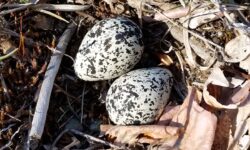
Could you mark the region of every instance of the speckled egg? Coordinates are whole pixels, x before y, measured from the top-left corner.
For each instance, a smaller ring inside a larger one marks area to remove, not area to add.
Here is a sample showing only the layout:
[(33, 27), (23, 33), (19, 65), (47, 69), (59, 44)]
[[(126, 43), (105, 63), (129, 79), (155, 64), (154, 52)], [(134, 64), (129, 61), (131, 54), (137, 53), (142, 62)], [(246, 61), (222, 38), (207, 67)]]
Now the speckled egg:
[(133, 68), (139, 61), (142, 55), (143, 51), (142, 33), (139, 27), (135, 23), (128, 19), (120, 17), (114, 18), (105, 19), (101, 21), (96, 24), (88, 31), (83, 39), (76, 57), (74, 65), (74, 69), (78, 77), (86, 81), (92, 81), (105, 80), (115, 78), (127, 72)]
[(173, 79), (172, 75), (170, 71), (166, 69), (158, 67), (154, 67), (152, 68), (148, 68), (135, 70), (127, 73), (121, 76), (113, 82), (108, 91), (106, 99), (106, 108), (108, 112), (110, 118), (115, 124), (122, 125), (129, 125), (146, 124), (151, 123), (159, 118), (165, 106), (168, 101), (173, 83)]

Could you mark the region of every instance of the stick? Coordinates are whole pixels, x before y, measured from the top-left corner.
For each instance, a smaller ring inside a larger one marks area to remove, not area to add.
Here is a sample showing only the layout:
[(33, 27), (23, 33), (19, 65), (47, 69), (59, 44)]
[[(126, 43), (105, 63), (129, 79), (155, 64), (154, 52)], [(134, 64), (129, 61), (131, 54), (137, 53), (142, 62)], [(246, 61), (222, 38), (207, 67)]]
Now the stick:
[(18, 128), (11, 137), (8, 143), (1, 147), (0, 146), (0, 150), (10, 149), (10, 147), (13, 143), (12, 144), (13, 140), (20, 131), (21, 129), (24, 125), (23, 123), (19, 128), (18, 126)]
[(18, 48), (16, 48), (7, 54), (3, 56), (0, 56), (0, 62), (3, 61), (3, 60), (8, 58), (14, 54), (18, 51)]
[(54, 53), (51, 57), (51, 59), (44, 77), (44, 80), (41, 87), (40, 92), (37, 103), (36, 108), (34, 115), (30, 132), (29, 137), (29, 141), (28, 141), (32, 149), (34, 148), (35, 149), (43, 133), (48, 108), (52, 89), (56, 75), (58, 71), (62, 58), (66, 48), (74, 32), (75, 32), (76, 26), (75, 24), (71, 23), (60, 38), (57, 47), (55, 48), (61, 52), (62, 53)]
[[(1, 84), (3, 89), (4, 95), (8, 98), (8, 102), (10, 102), (11, 100), (11, 99), (8, 91), (8, 89), (3, 76), (2, 73), (0, 73), (0, 80), (1, 80)], [(0, 62), (1, 62), (1, 59), (0, 59)], [(8, 54), (7, 54), (8, 55)], [(1, 57), (0, 58), (1, 58)]]
[(173, 24), (173, 25), (177, 26), (182, 29), (185, 30), (189, 33), (198, 38), (208, 43), (221, 50), (225, 49), (224, 48), (210, 40), (207, 39), (197, 33), (182, 26), (177, 23), (168, 17), (160, 11), (154, 7), (146, 3), (144, 3), (145, 5), (151, 8), (156, 12), (164, 16), (166, 20)]
[(103, 140), (95, 137), (91, 135), (84, 133), (74, 129), (66, 129), (60, 133), (52, 144), (51, 149), (55, 148), (55, 147), (57, 143), (64, 134), (70, 132), (74, 134), (78, 135), (92, 141), (103, 144), (103, 145), (110, 146), (112, 148), (116, 149), (116, 150), (120, 149), (124, 150), (127, 148), (123, 147), (120, 147), (118, 146)]
[[(0, 14), (1, 16), (4, 15), (11, 13), (13, 13), (17, 11), (21, 11), (29, 8), (30, 9), (37, 10), (42, 9), (47, 10), (64, 11), (68, 12), (73, 11), (82, 11), (87, 9), (91, 6), (89, 5), (82, 5), (60, 4), (37, 4), (27, 3), (29, 4), (19, 5), (21, 4), (15, 5), (17, 4), (11, 5), (8, 6), (18, 7), (19, 8), (15, 8), (1, 11)], [(4, 5), (0, 7), (6, 7), (9, 5)]]

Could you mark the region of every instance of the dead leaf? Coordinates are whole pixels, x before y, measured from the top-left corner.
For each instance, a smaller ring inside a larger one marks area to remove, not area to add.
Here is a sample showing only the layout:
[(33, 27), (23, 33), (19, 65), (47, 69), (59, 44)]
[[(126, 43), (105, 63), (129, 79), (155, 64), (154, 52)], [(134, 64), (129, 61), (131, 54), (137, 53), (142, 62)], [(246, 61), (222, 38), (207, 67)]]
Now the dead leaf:
[(190, 15), (188, 18), (188, 27), (192, 29), (196, 29), (197, 27), (201, 25), (215, 20), (223, 16), (223, 15), (219, 10), (218, 8), (210, 8), (206, 7), (207, 3), (204, 3), (200, 5), (195, 4), (191, 5), (189, 5), (193, 8), (187, 7), (177, 7), (177, 5), (173, 4), (167, 4), (167, 7), (163, 8), (161, 7), (162, 11), (163, 10), (165, 11), (162, 13), (156, 13), (154, 19), (157, 20), (162, 21), (166, 19), (166, 17), (174, 19), (177, 18), (183, 20), (180, 22), (183, 22), (187, 20), (186, 18), (182, 18), (188, 15)]
[[(210, 150), (212, 146), (214, 139), (215, 132), (217, 120), (216, 116), (208, 111), (207, 111), (198, 105), (197, 100), (200, 97), (196, 95), (197, 91), (193, 88), (189, 88), (189, 93), (184, 102), (179, 108), (179, 110), (176, 106), (175, 109), (178, 109), (177, 113), (173, 116), (173, 118), (168, 126), (182, 127), (182, 130), (178, 130), (180, 131), (178, 137), (175, 141), (172, 140), (162, 139), (161, 142), (154, 145), (151, 145), (150, 150), (182, 149), (189, 150)], [(172, 116), (170, 115), (166, 118), (168, 119)], [(173, 107), (170, 111), (174, 111)], [(161, 120), (165, 120), (163, 119), (161, 118)], [(165, 113), (163, 116), (164, 117)]]
[(16, 47), (16, 46), (12, 40), (8, 39), (0, 42), (0, 47), (3, 51), (2, 50), (3, 54), (7, 54), (14, 50)]
[(109, 6), (111, 10), (111, 12), (116, 12), (114, 7), (113, 4), (118, 2), (118, 0), (104, 0), (104, 2), (106, 2)]
[[(166, 147), (170, 149), (174, 149), (197, 150), (202, 149), (207, 150), (211, 149), (214, 138), (215, 131), (217, 118), (211, 113), (205, 110), (198, 105), (199, 99), (200, 98), (194, 88), (190, 88), (189, 93), (184, 102), (181, 106), (173, 106), (165, 108), (165, 112), (160, 119), (158, 124), (165, 124), (163, 125), (152, 125), (130, 126), (119, 126), (101, 125), (101, 131), (106, 132), (109, 141), (113, 142), (117, 144), (126, 144), (126, 143), (131, 145), (137, 143), (143, 143), (152, 144), (150, 149), (159, 148), (166, 149)], [(167, 124), (169, 126), (163, 126)]]
[(104, 132), (108, 140), (118, 145), (123, 145), (127, 144), (132, 145), (138, 143), (145, 143), (149, 144), (153, 143), (162, 139), (170, 139), (174, 138), (176, 139), (178, 131), (180, 128), (173, 127), (160, 125), (151, 125), (131, 126), (115, 126), (105, 125), (101, 125), (101, 131)]
[[(197, 60), (193, 58), (195, 62), (192, 63), (196, 65), (202, 70), (206, 70), (208, 68), (215, 62), (216, 58), (215, 56), (214, 58), (214, 52), (209, 49), (205, 44), (205, 43), (192, 36), (188, 39), (188, 41), (192, 49), (193, 54), (195, 54), (195, 57), (199, 56), (198, 57), (204, 60), (206, 66), (203, 66), (204, 64), (202, 66), (198, 64), (200, 63), (195, 61)], [(171, 25), (170, 31), (171, 35), (177, 40), (182, 43), (184, 43), (183, 32), (184, 31), (180, 28), (176, 26), (172, 26), (172, 24), (171, 23), (167, 23), (170, 27)], [(192, 55), (190, 54), (189, 54), (191, 58)]]
[(240, 92), (235, 94), (238, 95), (239, 93), (243, 95), (247, 95), (244, 102), (236, 109), (232, 110), (228, 110), (221, 112), (218, 116), (218, 126), (216, 131), (216, 135), (214, 143), (213, 149), (227, 149), (240, 150), (242, 146), (243, 147), (248, 147), (250, 143), (248, 138), (248, 142), (242, 143), (248, 130), (249, 133), (249, 125), (250, 117), (249, 119), (250, 111), (250, 95), (249, 90), (245, 91), (246, 88), (242, 88), (245, 90), (238, 91)]
[(215, 20), (218, 19), (224, 15), (219, 11), (219, 9), (217, 8), (213, 9), (206, 7), (202, 7), (200, 8), (195, 10), (190, 17), (189, 24), (189, 28), (194, 29), (195, 29), (201, 25)]
[(212, 72), (205, 84), (203, 92), (204, 99), (207, 104), (215, 108), (223, 108), (227, 110), (220, 110), (217, 114), (218, 118), (218, 122), (216, 132), (215, 139), (213, 146), (213, 150), (222, 149), (239, 150), (243, 147), (247, 147), (250, 143), (246, 142), (242, 145), (240, 142), (244, 139), (242, 139), (249, 129), (249, 125), (248, 122), (250, 114), (250, 80), (245, 80), (245, 78), (237, 76), (241, 74), (239, 73), (237, 74), (232, 71), (229, 77), (229, 73), (224, 72), (219, 68), (215, 68)]
[(179, 111), (180, 107), (181, 106), (166, 106), (162, 115), (158, 121), (158, 123), (156, 124), (163, 125), (169, 125), (169, 124), (176, 113)]
[(250, 93), (248, 92), (249, 93), (245, 104), (244, 105), (239, 107), (238, 110), (236, 115), (231, 115), (230, 113), (230, 117), (235, 116), (237, 117), (235, 118), (231, 118), (236, 121), (230, 126), (235, 127), (235, 129), (233, 128), (234, 129), (231, 136), (230, 135), (229, 144), (229, 149), (231, 148), (240, 146), (240, 141), (247, 132), (248, 131), (249, 133), (249, 126), (248, 121), (249, 123), (250, 107)]
[(176, 116), (175, 115), (172, 121), (171, 120), (170, 126), (178, 124), (181, 124), (185, 129), (184, 134), (178, 139), (177, 143), (180, 143), (180, 147), (181, 149), (190, 150), (210, 150), (212, 146), (214, 138), (217, 120), (216, 116), (213, 114), (207, 111), (198, 105), (197, 100), (198, 98), (195, 89), (189, 89), (189, 94), (185, 100)]
[(162, 21), (166, 19), (166, 17), (174, 19), (176, 18), (180, 18), (186, 16), (190, 10), (191, 9), (187, 7), (183, 8), (183, 7), (176, 8), (176, 5), (170, 4), (169, 6), (168, 4), (166, 8), (164, 8), (164, 12), (162, 13), (156, 13), (154, 17), (155, 20)]
[(143, 1), (139, 0), (127, 0), (127, 4), (131, 7), (137, 9), (137, 10), (142, 8), (144, 11), (144, 6), (142, 5), (146, 3), (152, 5), (159, 6), (164, 4), (164, 2), (158, 2), (154, 0), (147, 0)]
[(227, 43), (225, 47), (225, 56), (223, 56), (224, 60), (228, 62), (235, 63), (239, 62), (249, 57), (250, 53), (250, 37), (244, 34), (240, 34), (242, 35), (238, 36)]
[(222, 109), (220, 108), (231, 109), (235, 109), (246, 100), (247, 95), (248, 97), (248, 92), (250, 88), (250, 80), (244, 82), (245, 80), (244, 78), (236, 76), (234, 77), (226, 77), (223, 72), (220, 68), (214, 68), (214, 69), (209, 77), (205, 83), (203, 91), (203, 96), (206, 103), (212, 107)]
[(247, 71), (249, 75), (250, 73), (250, 57), (246, 58), (248, 59), (243, 60), (239, 63), (239, 67)]

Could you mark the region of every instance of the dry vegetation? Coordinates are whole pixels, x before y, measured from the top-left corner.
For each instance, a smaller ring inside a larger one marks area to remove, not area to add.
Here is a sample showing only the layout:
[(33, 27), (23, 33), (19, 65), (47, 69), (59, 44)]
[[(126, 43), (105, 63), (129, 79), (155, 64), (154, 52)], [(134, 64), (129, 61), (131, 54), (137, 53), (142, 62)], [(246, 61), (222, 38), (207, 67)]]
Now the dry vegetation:
[[(249, 134), (250, 124), (249, 116), (250, 112), (250, 36), (250, 4), (248, 0), (223, 1), (219, 3), (214, 1), (152, 0), (65, 0), (61, 1), (49, 0), (32, 1), (31, 3), (25, 1), (3, 0), (0, 5), (0, 149), (88, 149), (181, 149), (207, 149), (222, 150), (231, 149), (240, 150), (247, 149), (250, 144), (250, 138)], [(105, 109), (105, 96), (109, 87), (113, 80), (93, 82), (85, 82), (76, 77), (73, 67), (74, 59), (82, 39), (88, 30), (98, 21), (107, 17), (123, 16), (129, 18), (138, 24), (143, 32), (143, 40), (145, 44), (145, 50), (142, 58), (135, 68), (142, 68), (156, 66), (165, 66), (173, 72), (175, 82), (169, 103), (159, 121), (152, 125), (130, 126), (116, 126), (112, 124)], [(40, 119), (35, 122), (37, 126), (33, 124), (36, 109), (40, 99), (41, 103), (48, 101), (49, 105), (48, 111), (40, 112)], [(49, 65), (57, 66), (58, 70), (49, 69)], [(45, 73), (50, 77), (45, 86)], [(45, 120), (42, 116), (46, 117), (44, 129), (42, 124)], [(54, 63), (50, 64), (54, 58)], [(43, 130), (39, 132), (35, 130)]]

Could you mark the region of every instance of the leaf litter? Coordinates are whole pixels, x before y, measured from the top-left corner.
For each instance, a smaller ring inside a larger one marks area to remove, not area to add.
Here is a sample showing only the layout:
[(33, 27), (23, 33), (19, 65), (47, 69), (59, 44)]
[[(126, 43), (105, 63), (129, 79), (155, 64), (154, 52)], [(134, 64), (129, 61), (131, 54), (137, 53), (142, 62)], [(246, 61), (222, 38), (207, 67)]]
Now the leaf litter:
[[(249, 148), (250, 142), (249, 129), (250, 121), (249, 117), (250, 113), (249, 103), (250, 99), (250, 76), (249, 24), (250, 20), (249, 5), (248, 1), (223, 1), (219, 3), (215, 1), (171, 1), (155, 0), (151, 1), (101, 0), (63, 1), (59, 3), (52, 0), (43, 0), (36, 4), (28, 3), (21, 4), (17, 1), (3, 1), (0, 5), (0, 136), (0, 149), (22, 149), (26, 148), (37, 149), (121, 149), (184, 149), (188, 150), (203, 149), (225, 150), (230, 149), (241, 150)], [(80, 81), (75, 75), (72, 67), (76, 52), (83, 37), (89, 29), (98, 21), (105, 18), (118, 16), (119, 15), (130, 18), (138, 24), (142, 29), (144, 37), (145, 49), (142, 59), (136, 68), (157, 66), (159, 65), (168, 67), (174, 74), (175, 83), (170, 99), (160, 119), (152, 124), (135, 126), (119, 126), (112, 124), (105, 109), (105, 98), (108, 88), (113, 81), (91, 82)], [(62, 61), (51, 92), (50, 103), (46, 119), (45, 128), (40, 139), (34, 143), (30, 143), (29, 132), (32, 127), (32, 121), (40, 91), (51, 56), (59, 51), (55, 48), (69, 22), (74, 22), (79, 26), (70, 40)]]

